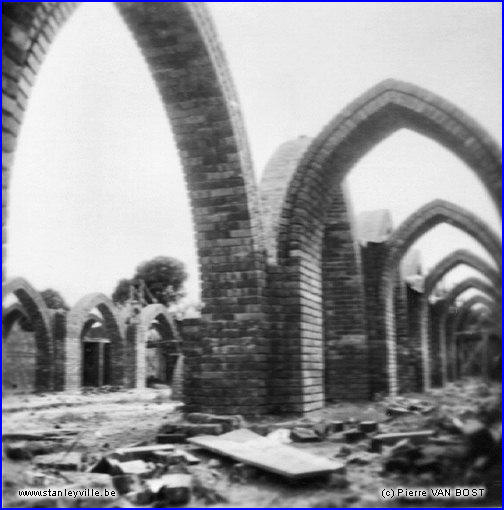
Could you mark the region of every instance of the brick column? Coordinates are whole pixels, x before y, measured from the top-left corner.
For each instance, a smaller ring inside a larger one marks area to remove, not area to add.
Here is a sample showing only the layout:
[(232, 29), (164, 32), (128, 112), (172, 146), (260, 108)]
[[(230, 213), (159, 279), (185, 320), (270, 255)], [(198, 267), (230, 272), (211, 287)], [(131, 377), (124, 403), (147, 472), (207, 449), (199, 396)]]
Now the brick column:
[(137, 324), (135, 330), (136, 328), (135, 355), (135, 386), (133, 386), (137, 389), (144, 389), (146, 386), (146, 332), (144, 326), (141, 324)]
[(386, 243), (370, 243), (361, 249), (365, 289), (365, 298), (368, 334), (369, 350), (370, 386), (371, 394), (388, 393), (389, 389), (389, 377), (387, 363), (387, 350), (385, 325), (383, 308), (381, 304), (381, 281), (382, 268), (387, 252)]
[(420, 310), (419, 315), (420, 339), (421, 346), (423, 387), (423, 391), (426, 391), (432, 387), (432, 382), (433, 362), (431, 349), (432, 349), (431, 341), (430, 314), (430, 307), (427, 296), (424, 294), (419, 297), (419, 306)]
[(324, 323), (325, 379), (325, 398), (329, 401), (365, 399), (369, 397), (370, 391), (369, 387), (368, 346), (366, 325), (363, 280), (360, 256), (360, 249), (355, 240), (349, 207), (344, 191), (340, 188), (333, 196), (333, 200), (326, 221), (322, 255), (322, 272)]
[(415, 386), (416, 352), (409, 336), (408, 323), (408, 311), (407, 288), (398, 271), (396, 277), (394, 293), (394, 301), (395, 323), (397, 351), (397, 364), (398, 392), (400, 393), (413, 391)]
[(439, 301), (430, 307), (430, 328), (431, 342), (430, 346), (432, 373), (432, 383), (433, 387), (440, 387), (444, 386), (446, 380), (445, 376), (446, 356), (445, 334), (444, 327), (442, 327), (444, 312), (444, 301)]
[(422, 306), (423, 294), (418, 292), (407, 286), (408, 326), (408, 335), (410, 347), (411, 359), (411, 377), (410, 386), (413, 391), (424, 391), (425, 385), (425, 376), (424, 357), (425, 353), (422, 338), (422, 332), (423, 328), (422, 323)]

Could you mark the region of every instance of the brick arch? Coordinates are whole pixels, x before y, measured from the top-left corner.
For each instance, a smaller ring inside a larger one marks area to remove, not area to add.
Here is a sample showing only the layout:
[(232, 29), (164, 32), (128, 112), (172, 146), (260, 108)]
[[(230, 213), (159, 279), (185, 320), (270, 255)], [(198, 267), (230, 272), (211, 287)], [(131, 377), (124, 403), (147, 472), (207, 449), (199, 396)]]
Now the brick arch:
[[(458, 228), (475, 239), (489, 252), (499, 269), (502, 263), (502, 247), (496, 234), (477, 216), (461, 207), (444, 200), (436, 199), (423, 206), (408, 217), (392, 234), (387, 242), (387, 253), (383, 264), (381, 280), (381, 294), (380, 298), (384, 311), (384, 320), (387, 356), (387, 370), (389, 381), (389, 389), (392, 393), (396, 393), (397, 375), (396, 340), (394, 304), (394, 285), (393, 276), (401, 259), (412, 245), (424, 234), (439, 224), (446, 223)], [(422, 359), (424, 379), (428, 378), (426, 366), (427, 348), (425, 341), (425, 335), (421, 336), (421, 344), (415, 347)], [(426, 314), (425, 305), (422, 314)]]
[(51, 321), (48, 309), (40, 294), (23, 278), (14, 278), (6, 283), (3, 287), (2, 294), (4, 300), (10, 294), (15, 295), (25, 312), (34, 329), (36, 348), (35, 377), (35, 391), (49, 391), (54, 389), (54, 349), (51, 331)]
[[(315, 241), (320, 237), (320, 226), (334, 186), (338, 185), (355, 163), (380, 142), (401, 128), (411, 129), (439, 143), (456, 155), (471, 168), (483, 183), (497, 208), (501, 211), (501, 151), (490, 135), (473, 119), (445, 99), (414, 85), (394, 80), (386, 80), (359, 97), (332, 120), (314, 140), (299, 165), (293, 178), (283, 208), (282, 217), (287, 223), (280, 229), (278, 250), (281, 256), (286, 256), (296, 243), (305, 240), (300, 238), (305, 232), (313, 232), (311, 236), (316, 247), (320, 244)], [(297, 225), (307, 226), (302, 232), (298, 233)]]
[(445, 309), (447, 309), (453, 305), (458, 297), (464, 292), (469, 289), (476, 289), (489, 296), (498, 302), (500, 299), (499, 289), (496, 287), (476, 277), (471, 277), (463, 280), (451, 288), (444, 298)]
[(287, 141), (280, 145), (268, 161), (261, 178), (259, 189), (260, 193), (265, 242), (269, 260), (273, 263), (276, 261), (276, 241), (280, 225), (280, 218), (283, 206), (291, 180), (301, 159), (313, 140), (312, 138), (305, 136), (301, 136), (297, 138)]
[(445, 223), (456, 227), (475, 239), (487, 250), (500, 269), (502, 264), (502, 247), (499, 238), (488, 226), (485, 222), (469, 211), (446, 200), (437, 199), (426, 204), (412, 214), (395, 230), (387, 241), (388, 251), (383, 271), (383, 286), (386, 287), (388, 277), (408, 250), (421, 236), (438, 225)]
[[(209, 322), (208, 355), (217, 363), (226, 363), (228, 352), (220, 347), (224, 343), (233, 344), (233, 357), (242, 356), (244, 364), (253, 351), (260, 353), (264, 349), (263, 328), (263, 300), (265, 281), (265, 256), (258, 193), (239, 105), (226, 61), (210, 16), (204, 4), (199, 2), (116, 2), (116, 6), (131, 32), (147, 62), (173, 130), (188, 188), (195, 230), (200, 271), (204, 318)], [(55, 36), (79, 4), (70, 2), (11, 2), (2, 4), (3, 14), (3, 147), (3, 246), (5, 254), (7, 247), (8, 183), (24, 113), (39, 69)], [(211, 401), (212, 395), (218, 393), (232, 401), (233, 410), (241, 397), (247, 397), (251, 414), (263, 405), (264, 384), (262, 370), (258, 368), (257, 377), (250, 378), (256, 388), (239, 395), (240, 384), (232, 386), (215, 377), (209, 377), (203, 388), (196, 388), (197, 381), (187, 387), (194, 388), (194, 406), (222, 405), (223, 400)], [(247, 329), (246, 342), (225, 332)], [(229, 371), (228, 377), (240, 379), (240, 371)]]
[(143, 308), (140, 315), (140, 319), (142, 327), (144, 331), (148, 330), (152, 321), (158, 318), (162, 320), (164, 328), (170, 331), (172, 337), (177, 338), (179, 337), (177, 328), (174, 322), (173, 316), (169, 313), (167, 307), (161, 304), (152, 304)]
[(111, 384), (120, 386), (124, 384), (124, 358), (125, 354), (124, 337), (119, 317), (114, 305), (108, 297), (101, 293), (92, 293), (81, 298), (69, 312), (67, 318), (67, 337), (65, 345), (65, 389), (72, 391), (78, 390), (81, 386), (82, 376), (82, 338), (84, 327), (89, 321), (92, 310), (97, 308), (102, 315), (104, 324), (111, 343)]
[[(140, 316), (140, 335), (138, 335), (137, 346), (135, 357), (137, 386), (138, 388), (139, 384), (145, 384), (146, 374), (146, 365), (147, 353), (145, 352), (147, 340), (147, 332), (153, 320), (156, 319), (160, 320), (164, 333), (170, 338), (179, 342), (182, 341), (179, 332), (174, 320), (173, 314), (169, 313), (167, 307), (161, 304), (151, 304), (142, 309)], [(172, 354), (182, 354), (178, 349), (181, 343), (177, 343), (177, 350)], [(182, 366), (179, 362), (179, 373), (182, 369)], [(181, 398), (181, 393), (176, 397)]]
[(458, 332), (459, 328), (464, 322), (467, 317), (467, 315), (473, 308), (475, 306), (480, 304), (484, 306), (490, 311), (495, 310), (497, 305), (495, 301), (483, 295), (476, 295), (468, 299), (458, 308), (456, 316), (454, 320), (453, 327), (453, 332), (454, 334)]
[[(279, 231), (275, 251), (279, 266), (285, 268), (280, 283), (291, 291), (290, 303), (285, 305), (284, 314), (287, 319), (274, 327), (285, 331), (284, 336), (290, 347), (300, 358), (298, 373), (303, 365), (317, 366), (312, 379), (319, 379), (323, 371), (321, 315), (321, 254), (326, 215), (334, 192), (355, 163), (381, 141), (401, 128), (411, 129), (438, 142), (463, 160), (475, 173), (483, 183), (499, 211), (501, 210), (501, 152), (497, 145), (479, 125), (451, 103), (416, 86), (393, 80), (387, 80), (373, 88), (351, 104), (332, 120), (315, 139), (302, 158), (290, 183), (279, 221)], [(304, 409), (317, 405), (313, 396), (318, 392), (315, 388), (310, 388), (310, 405)], [(289, 318), (298, 316), (294, 321)]]
[[(431, 374), (429, 346), (432, 342), (430, 341), (428, 332), (429, 316), (429, 305), (428, 298), (437, 283), (445, 274), (458, 265), (464, 264), (477, 270), (484, 275), (497, 286), (500, 281), (499, 272), (484, 260), (467, 250), (461, 249), (453, 252), (440, 261), (431, 271), (426, 277), (424, 287), (424, 292), (420, 300), (419, 320), (420, 322), (420, 341), (422, 348), (422, 359), (424, 374), (424, 386), (426, 390), (431, 384)], [(435, 350), (440, 346), (432, 345), (432, 349)], [(454, 339), (448, 339), (449, 342)]]
[(436, 264), (431, 270), (425, 279), (424, 288), (424, 293), (427, 297), (431, 294), (436, 284), (451, 270), (460, 265), (465, 265), (475, 269), (488, 278), (492, 282), (499, 283), (499, 273), (493, 268), (487, 262), (468, 250), (460, 249), (451, 253)]
[(476, 277), (471, 277), (463, 280), (458, 283), (446, 294), (441, 302), (437, 324), (437, 337), (439, 344), (438, 348), (439, 352), (442, 384), (447, 381), (452, 373), (454, 358), (454, 352), (453, 336), (451, 333), (451, 328), (453, 316), (450, 312), (455, 303), (456, 299), (465, 291), (471, 289), (478, 290), (498, 303), (501, 301), (500, 295), (500, 291), (497, 287), (486, 282)]
[(21, 321), (21, 326), (24, 331), (28, 331), (33, 332), (33, 327), (30, 322), (23, 306), (18, 302), (12, 304), (5, 309), (2, 314), (2, 335), (4, 339), (8, 336), (12, 328), (16, 322)]

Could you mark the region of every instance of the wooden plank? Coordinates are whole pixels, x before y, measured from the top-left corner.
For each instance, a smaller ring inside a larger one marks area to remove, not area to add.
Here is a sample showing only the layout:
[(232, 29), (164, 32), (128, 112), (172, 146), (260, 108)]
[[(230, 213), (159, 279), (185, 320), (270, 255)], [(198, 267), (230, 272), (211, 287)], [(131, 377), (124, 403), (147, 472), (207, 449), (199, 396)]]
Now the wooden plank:
[(294, 447), (274, 442), (246, 429), (239, 429), (220, 436), (201, 436), (189, 439), (189, 442), (200, 447), (249, 465), (292, 479), (308, 478), (341, 470), (345, 467), (341, 462), (333, 461), (299, 450)]

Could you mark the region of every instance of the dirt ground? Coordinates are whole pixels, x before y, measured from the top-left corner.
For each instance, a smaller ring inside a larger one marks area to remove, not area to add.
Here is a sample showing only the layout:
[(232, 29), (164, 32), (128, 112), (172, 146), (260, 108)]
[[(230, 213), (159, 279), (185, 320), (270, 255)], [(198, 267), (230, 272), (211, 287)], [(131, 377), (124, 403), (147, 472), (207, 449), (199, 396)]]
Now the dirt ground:
[[(269, 473), (253, 470), (246, 477), (234, 476), (233, 461), (187, 445), (182, 446), (201, 459), (201, 464), (188, 468), (208, 491), (193, 491), (189, 507), (326, 507), (398, 507), (501, 506), (501, 460), (476, 470), (478, 454), (470, 451), (474, 446), (450, 425), (452, 418), (463, 420), (476, 418), (492, 429), (500, 455), (501, 401), (501, 386), (484, 384), (474, 380), (467, 380), (422, 394), (402, 396), (396, 400), (384, 399), (375, 402), (333, 404), (307, 418), (287, 422), (285, 418), (270, 417), (246, 420), (247, 426), (262, 433), (296, 425), (310, 428), (315, 424), (342, 420), (349, 429), (364, 421), (377, 421), (381, 433), (414, 431), (425, 429), (434, 429), (434, 437), (429, 440), (429, 456), (437, 459), (432, 468), (425, 462), (421, 472), (387, 463), (394, 455), (393, 447), (385, 447), (381, 453), (369, 453), (370, 437), (348, 444), (341, 434), (333, 434), (318, 442), (294, 443), (290, 445), (344, 463), (343, 472), (327, 477), (304, 481), (290, 482)], [(155, 443), (156, 435), (161, 425), (183, 419), (180, 403), (170, 401), (170, 389), (150, 390), (139, 393), (133, 390), (83, 395), (58, 395), (5, 397), (3, 404), (3, 434), (58, 429), (77, 429), (78, 433), (56, 447), (63, 454), (69, 450), (83, 454), (86, 466), (115, 449), (143, 442)], [(3, 506), (43, 506), (43, 502), (19, 501), (16, 490), (30, 487), (29, 472), (42, 472), (51, 477), (50, 487), (67, 486), (71, 483), (82, 483), (82, 473), (41, 469), (35, 465), (37, 457), (30, 460), (12, 460), (4, 453), (7, 442), (4, 438), (3, 471)], [(382, 500), (379, 490), (386, 487), (470, 487), (486, 487), (486, 497), (481, 499)], [(386, 412), (391, 406), (406, 409), (409, 403), (420, 401), (421, 410), (390, 417)], [(80, 506), (103, 506), (92, 501), (59, 502), (59, 507)], [(119, 500), (105, 502), (110, 507), (135, 507), (122, 496)]]

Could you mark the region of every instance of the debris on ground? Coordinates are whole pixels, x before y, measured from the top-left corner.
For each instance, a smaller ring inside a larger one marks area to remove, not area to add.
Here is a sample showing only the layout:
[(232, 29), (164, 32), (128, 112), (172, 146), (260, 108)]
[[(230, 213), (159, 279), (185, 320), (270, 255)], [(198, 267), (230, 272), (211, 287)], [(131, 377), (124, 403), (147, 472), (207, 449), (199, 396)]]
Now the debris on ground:
[[(170, 405), (153, 407), (147, 420), (145, 404), (128, 403), (130, 414), (122, 428), (115, 414), (114, 419), (97, 409), (84, 419), (76, 408), (72, 412), (46, 411), (52, 420), (40, 420), (36, 413), (21, 411), (17, 430), (13, 426), (3, 434), (4, 460), (4, 507), (90, 507), (245, 506), (268, 507), (381, 506), (378, 489), (382, 487), (485, 486), (487, 498), (475, 502), (482, 506), (497, 504), (501, 497), (502, 414), (499, 387), (468, 380), (419, 395), (408, 395), (359, 404), (338, 403), (308, 417), (284, 421), (269, 416), (247, 422), (240, 416), (222, 416), (203, 413), (182, 414)], [(102, 488), (117, 492), (113, 499), (96, 499), (81, 497), (75, 499), (53, 498), (21, 501), (16, 498), (17, 490), (25, 487)]]

